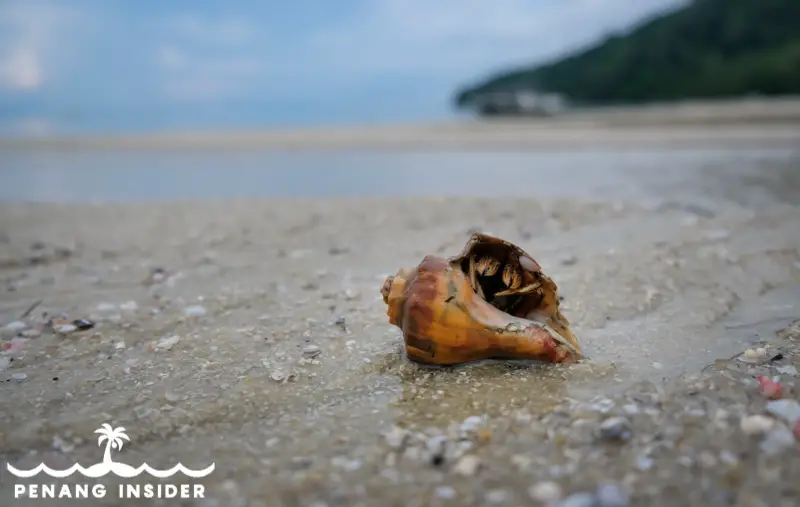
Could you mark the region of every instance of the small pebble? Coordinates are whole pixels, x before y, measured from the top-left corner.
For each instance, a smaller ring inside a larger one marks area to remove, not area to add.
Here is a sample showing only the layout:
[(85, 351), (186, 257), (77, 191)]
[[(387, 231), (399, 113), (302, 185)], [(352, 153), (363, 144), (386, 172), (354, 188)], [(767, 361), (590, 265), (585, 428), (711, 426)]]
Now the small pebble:
[(12, 379), (18, 382), (22, 382), (26, 380), (28, 376), (24, 373), (18, 372), (20, 373), (13, 373), (11, 376)]
[(708, 451), (703, 451), (699, 456), (698, 461), (703, 468), (710, 470), (715, 468), (718, 464), (718, 460), (716, 456)]
[(307, 345), (302, 351), (302, 356), (305, 358), (313, 358), (321, 354), (321, 350), (319, 346), (313, 345)]
[(150, 276), (150, 283), (159, 283), (164, 281), (166, 277), (166, 272), (161, 268), (155, 268), (152, 272)]
[(22, 337), (29, 338), (37, 338), (41, 336), (41, 331), (37, 329), (32, 328), (24, 330), (20, 333)]
[(533, 461), (533, 459), (528, 456), (524, 455), (513, 455), (510, 460), (513, 465), (521, 471), (525, 471), (529, 468)]
[(116, 312), (116, 306), (110, 303), (101, 303), (96, 306), (96, 311), (97, 311), (101, 313), (109, 313)]
[(164, 350), (169, 350), (175, 346), (175, 345), (181, 341), (181, 338), (177, 335), (173, 335), (173, 336), (161, 339), (156, 345), (156, 348)]
[(767, 360), (767, 352), (765, 348), (759, 348), (757, 349), (747, 349), (738, 359), (742, 362), (753, 364), (759, 364)]
[(65, 453), (69, 453), (74, 450), (74, 446), (67, 443), (58, 435), (55, 435), (51, 443), (51, 446), (53, 450)]
[(624, 412), (629, 415), (634, 415), (640, 413), (640, 410), (637, 404), (627, 404), (622, 407)]
[(725, 229), (717, 229), (707, 232), (707, 238), (713, 240), (718, 240), (727, 239), (731, 234), (729, 230)]
[(607, 483), (599, 486), (596, 492), (597, 503), (597, 507), (626, 507), (630, 502), (630, 498), (628, 492), (620, 485), (613, 483)]
[(281, 371), (274, 371), (270, 376), (272, 380), (284, 383), (297, 381), (296, 380), (297, 377), (295, 373), (290, 373), (286, 374)]
[(12, 321), (4, 326), (2, 329), (2, 335), (6, 337), (11, 337), (15, 336), (24, 330), (28, 327), (26, 323), (22, 321)]
[(571, 266), (575, 265), (578, 261), (577, 257), (573, 255), (563, 257), (560, 261), (561, 264), (565, 266)]
[(787, 365), (785, 366), (780, 366), (776, 367), (776, 371), (781, 374), (795, 377), (798, 373), (796, 367), (793, 365)]
[(384, 437), (387, 443), (391, 448), (396, 449), (403, 447), (409, 435), (407, 430), (404, 429), (397, 426), (393, 426), (391, 430), (384, 435)]
[(556, 504), (557, 507), (597, 507), (597, 501), (596, 496), (590, 493), (583, 492), (581, 493), (576, 493), (571, 495), (562, 501)]
[(730, 467), (734, 467), (734, 466), (738, 465), (739, 460), (734, 453), (728, 450), (724, 450), (720, 452), (719, 459), (722, 463)]
[(781, 419), (787, 423), (792, 424), (800, 418), (800, 403), (794, 400), (788, 399), (782, 399), (780, 400), (770, 401), (766, 407), (767, 412)]
[(484, 418), (480, 416), (470, 416), (465, 419), (462, 423), (460, 427), (462, 431), (468, 432), (475, 431), (481, 427), (484, 423)]
[(766, 433), (768, 431), (773, 427), (775, 422), (774, 419), (761, 415), (750, 415), (752, 416), (743, 417), (740, 422), (740, 427), (743, 433), (750, 435), (754, 435)]
[(652, 468), (654, 464), (654, 460), (648, 457), (644, 456), (637, 459), (636, 468), (642, 471), (646, 471)]
[(494, 489), (487, 492), (485, 496), (487, 502), (491, 504), (501, 504), (505, 502), (508, 497), (507, 491), (500, 489)]
[(123, 303), (119, 305), (119, 309), (125, 312), (134, 312), (138, 309), (138, 305), (135, 301), (131, 300)]
[(615, 406), (614, 400), (607, 398), (601, 398), (595, 400), (590, 406), (591, 410), (604, 414), (610, 412)]
[(474, 476), (477, 472), (480, 466), (480, 461), (478, 457), (474, 455), (465, 455), (457, 462), (454, 468), (454, 473), (464, 476)]
[(447, 500), (452, 499), (456, 497), (456, 491), (452, 487), (448, 486), (438, 486), (435, 491), (435, 496), (440, 499)]
[(631, 438), (632, 433), (630, 424), (626, 418), (622, 417), (612, 417), (604, 420), (600, 427), (600, 436), (602, 439), (609, 440), (625, 441)]
[(187, 316), (194, 317), (202, 316), (207, 313), (205, 307), (198, 305), (193, 305), (185, 308), (183, 313)]
[(775, 455), (783, 452), (796, 446), (797, 443), (794, 436), (790, 430), (783, 426), (777, 426), (769, 432), (761, 443), (760, 447), (762, 451), (769, 455)]
[(426, 444), (426, 448), (430, 454), (432, 464), (437, 466), (443, 464), (445, 459), (445, 453), (447, 445), (447, 438), (443, 435), (437, 435), (429, 439)]
[(560, 485), (553, 481), (545, 481), (533, 485), (528, 488), (528, 494), (532, 500), (542, 504), (551, 504), (561, 499), (563, 493)]
[(349, 472), (355, 471), (361, 468), (362, 464), (363, 464), (361, 460), (357, 459), (351, 459), (345, 456), (337, 456), (331, 459), (331, 464), (334, 466), (342, 469)]
[(53, 326), (54, 331), (60, 334), (68, 334), (74, 332), (79, 328), (73, 324), (62, 324)]

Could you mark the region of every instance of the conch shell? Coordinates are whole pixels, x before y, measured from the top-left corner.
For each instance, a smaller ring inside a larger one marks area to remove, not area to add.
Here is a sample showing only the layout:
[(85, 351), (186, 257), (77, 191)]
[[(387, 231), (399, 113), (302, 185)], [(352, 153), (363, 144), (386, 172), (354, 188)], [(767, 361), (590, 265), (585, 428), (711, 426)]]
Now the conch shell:
[(410, 360), (426, 364), (451, 365), (486, 359), (536, 359), (557, 363), (578, 360), (583, 354), (566, 318), (560, 312), (556, 284), (542, 272), (538, 263), (518, 246), (487, 234), (476, 233), (472, 235), (461, 253), (448, 259), (428, 254), (417, 267), (400, 269), (396, 275), (387, 277), (380, 290), (388, 307), (389, 322), (402, 330), (407, 354)]

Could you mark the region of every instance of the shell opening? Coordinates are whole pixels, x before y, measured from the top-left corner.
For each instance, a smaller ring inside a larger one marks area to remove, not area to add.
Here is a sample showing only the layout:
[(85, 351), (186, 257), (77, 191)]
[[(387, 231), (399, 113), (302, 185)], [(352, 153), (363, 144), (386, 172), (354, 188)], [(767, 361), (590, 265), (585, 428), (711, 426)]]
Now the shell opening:
[[(528, 298), (542, 298), (541, 294), (535, 291), (516, 294), (512, 292), (523, 291), (526, 286), (526, 282), (530, 283), (534, 280), (523, 280), (524, 273), (518, 254), (509, 246), (505, 244), (474, 243), (468, 255), (460, 261), (460, 267), (467, 276), (473, 286), (473, 290), (490, 304), (501, 311), (514, 315), (515, 310), (520, 307), (521, 303)], [(532, 305), (526, 305), (529, 309)]]

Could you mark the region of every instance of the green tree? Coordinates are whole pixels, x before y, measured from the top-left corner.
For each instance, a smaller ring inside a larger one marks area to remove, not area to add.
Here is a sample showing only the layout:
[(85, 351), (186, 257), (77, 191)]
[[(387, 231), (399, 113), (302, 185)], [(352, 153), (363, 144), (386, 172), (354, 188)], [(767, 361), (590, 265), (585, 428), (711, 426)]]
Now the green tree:
[(727, 97), (751, 94), (779, 95), (800, 93), (800, 0), (695, 0), (690, 5), (647, 21), (626, 34), (610, 36), (587, 50), (535, 67), (515, 70), (498, 75), (477, 86), (458, 91), (455, 100), (457, 107), (467, 107), (475, 99), (487, 93), (525, 88), (564, 94), (576, 104), (615, 104), (695, 98)]

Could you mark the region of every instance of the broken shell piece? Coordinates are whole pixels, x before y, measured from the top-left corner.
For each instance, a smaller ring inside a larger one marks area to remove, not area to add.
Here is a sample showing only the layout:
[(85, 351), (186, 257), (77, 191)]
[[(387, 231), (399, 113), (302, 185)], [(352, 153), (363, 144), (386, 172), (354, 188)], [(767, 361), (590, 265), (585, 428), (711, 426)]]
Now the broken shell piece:
[(447, 259), (433, 255), (427, 255), (415, 269), (400, 269), (396, 275), (387, 277), (381, 289), (384, 301), (388, 306), (389, 322), (402, 330), (407, 354), (411, 360), (428, 364), (449, 365), (491, 358), (546, 360), (552, 362), (562, 362), (579, 359), (582, 353), (568, 321), (560, 312), (556, 284), (542, 272), (538, 263), (518, 246), (487, 234), (476, 233), (472, 235), (461, 254)]
[(760, 364), (766, 362), (768, 359), (768, 354), (766, 348), (759, 348), (755, 349), (747, 349), (743, 354), (739, 356), (738, 360), (745, 363), (754, 364)]
[(76, 327), (80, 331), (91, 329), (95, 326), (94, 322), (88, 319), (77, 319), (72, 321), (72, 325)]

